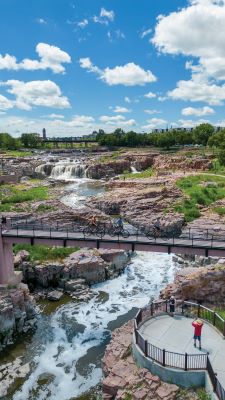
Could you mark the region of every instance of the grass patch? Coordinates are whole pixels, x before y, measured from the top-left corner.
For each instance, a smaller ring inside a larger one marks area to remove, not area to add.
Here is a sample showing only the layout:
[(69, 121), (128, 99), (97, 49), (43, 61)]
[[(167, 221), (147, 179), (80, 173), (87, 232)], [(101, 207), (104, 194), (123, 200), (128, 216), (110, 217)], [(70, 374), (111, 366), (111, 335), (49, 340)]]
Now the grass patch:
[(225, 309), (216, 309), (215, 311), (225, 320)]
[(49, 205), (42, 204), (38, 206), (36, 210), (38, 212), (43, 213), (47, 211), (52, 211), (56, 210), (53, 206)]
[(11, 211), (14, 205), (26, 202), (33, 201), (42, 201), (48, 199), (48, 188), (44, 186), (34, 187), (35, 188), (30, 188), (22, 184), (20, 184), (15, 186), (11, 185), (4, 185), (0, 186), (0, 211), (4, 212), (5, 211)]
[(126, 173), (121, 176), (120, 179), (135, 179), (148, 178), (154, 175), (154, 172), (152, 168), (149, 168), (139, 173)]
[(28, 244), (18, 244), (14, 246), (14, 252), (15, 256), (20, 250), (25, 250), (29, 252), (30, 254), (30, 261), (37, 261), (41, 262), (48, 261), (61, 261), (72, 253), (79, 250), (79, 247), (70, 247), (66, 248), (62, 247), (49, 247), (41, 245), (36, 245), (32, 246)]
[(20, 151), (14, 150), (16, 151), (12, 150), (14, 151), (4, 151), (4, 154), (8, 156), (15, 157), (27, 157), (32, 155), (33, 153), (30, 151)]
[(224, 216), (225, 214), (225, 207), (217, 206), (219, 207), (216, 207), (212, 210), (221, 216)]
[[(183, 194), (187, 196), (183, 201), (175, 205), (174, 210), (184, 214), (186, 222), (189, 222), (199, 217), (200, 215), (199, 206), (207, 207), (216, 201), (225, 197), (225, 178), (208, 175), (197, 175), (195, 176), (190, 176), (186, 178), (179, 179), (177, 182), (177, 186), (182, 190)], [(207, 187), (203, 184), (207, 182)]]

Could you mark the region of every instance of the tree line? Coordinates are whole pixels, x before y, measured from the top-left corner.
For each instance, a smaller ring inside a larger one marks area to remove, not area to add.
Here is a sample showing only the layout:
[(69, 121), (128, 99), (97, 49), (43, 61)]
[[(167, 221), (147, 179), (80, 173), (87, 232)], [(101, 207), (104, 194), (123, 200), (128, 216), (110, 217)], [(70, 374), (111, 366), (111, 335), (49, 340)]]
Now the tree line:
[[(112, 133), (108, 134), (101, 129), (97, 132), (94, 132), (90, 137), (96, 137), (96, 140), (100, 145), (110, 147), (137, 147), (152, 146), (164, 149), (169, 149), (175, 146), (193, 145), (196, 144), (205, 146), (216, 147), (219, 151), (218, 156), (221, 163), (225, 166), (225, 128), (217, 132), (211, 124), (204, 123), (197, 126), (190, 131), (183, 129), (175, 129), (164, 132), (142, 133), (137, 133), (134, 131), (125, 132), (119, 128)], [(40, 135), (36, 133), (24, 133), (18, 138), (14, 138), (7, 133), (0, 133), (0, 149), (7, 150), (16, 150), (20, 148), (37, 148), (44, 145), (44, 144)]]

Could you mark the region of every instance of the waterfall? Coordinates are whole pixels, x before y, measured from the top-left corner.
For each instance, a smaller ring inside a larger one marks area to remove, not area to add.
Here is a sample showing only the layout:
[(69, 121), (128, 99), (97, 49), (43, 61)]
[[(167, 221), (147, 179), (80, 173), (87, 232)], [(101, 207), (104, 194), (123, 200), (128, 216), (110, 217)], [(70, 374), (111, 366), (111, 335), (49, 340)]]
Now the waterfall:
[(35, 168), (35, 172), (38, 174), (41, 174), (43, 176), (50, 176), (53, 168), (54, 166), (54, 164), (50, 163), (45, 163), (47, 164), (42, 164), (40, 165)]
[(131, 172), (134, 173), (138, 173), (137, 169), (133, 166), (131, 166)]
[(82, 178), (86, 177), (86, 166), (83, 164), (76, 162), (60, 162), (56, 163), (48, 163), (40, 165), (36, 167), (35, 172), (44, 176), (59, 180), (72, 180), (78, 178)]
[(65, 180), (71, 180), (77, 178), (84, 178), (86, 175), (86, 170), (85, 165), (78, 163), (58, 163), (52, 169), (50, 177), (54, 179)]

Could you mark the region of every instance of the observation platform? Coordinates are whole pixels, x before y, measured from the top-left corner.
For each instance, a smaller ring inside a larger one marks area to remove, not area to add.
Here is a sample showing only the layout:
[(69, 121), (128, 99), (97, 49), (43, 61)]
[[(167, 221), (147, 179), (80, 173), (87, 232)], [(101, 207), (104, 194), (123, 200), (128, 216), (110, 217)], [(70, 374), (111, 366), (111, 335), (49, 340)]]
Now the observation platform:
[[(198, 347), (194, 347), (193, 335), (194, 331), (192, 324), (193, 319), (178, 315), (172, 317), (168, 315), (160, 315), (150, 319), (143, 323), (139, 330), (143, 338), (157, 348), (164, 349), (168, 352), (192, 355), (208, 354), (211, 363), (214, 371), (223, 387), (225, 387), (225, 341), (220, 333), (210, 324), (204, 321), (204, 325), (202, 329), (202, 350), (200, 351)], [(177, 361), (179, 364), (179, 360), (177, 357)]]

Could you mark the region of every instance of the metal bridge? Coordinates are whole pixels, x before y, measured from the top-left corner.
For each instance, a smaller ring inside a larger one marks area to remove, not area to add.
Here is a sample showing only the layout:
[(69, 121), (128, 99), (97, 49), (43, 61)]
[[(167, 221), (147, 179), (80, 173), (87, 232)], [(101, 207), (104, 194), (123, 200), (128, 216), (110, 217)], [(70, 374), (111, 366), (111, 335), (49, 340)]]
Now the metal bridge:
[(215, 234), (205, 230), (200, 233), (190, 229), (179, 236), (167, 237), (152, 237), (137, 230), (129, 234), (129, 237), (124, 238), (122, 233), (112, 237), (107, 232), (107, 230), (99, 235), (91, 234), (86, 234), (84, 230), (71, 225), (69, 228), (61, 228), (57, 226), (53, 227), (40, 224), (39, 225), (26, 223), (22, 224), (8, 221), (6, 226), (0, 228), (0, 284), (7, 282), (14, 273), (13, 262), (13, 254), (12, 250), (13, 244), (22, 244), (73, 247), (78, 247), (118, 249), (129, 251), (141, 251), (183, 254), (188, 254), (209, 257), (207, 256), (225, 257), (225, 231), (220, 231)]

